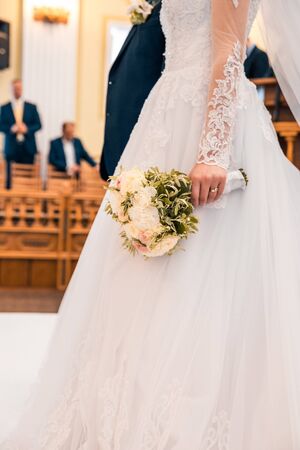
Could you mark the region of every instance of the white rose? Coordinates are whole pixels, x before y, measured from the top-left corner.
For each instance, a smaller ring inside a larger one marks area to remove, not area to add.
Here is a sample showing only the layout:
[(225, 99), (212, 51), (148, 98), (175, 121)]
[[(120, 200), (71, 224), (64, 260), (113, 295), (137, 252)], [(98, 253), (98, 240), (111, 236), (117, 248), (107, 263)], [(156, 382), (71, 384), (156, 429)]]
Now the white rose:
[(134, 198), (134, 206), (138, 205), (139, 206), (144, 207), (151, 206), (152, 200), (152, 198), (156, 196), (157, 192), (155, 188), (150, 186), (146, 186), (141, 189), (140, 188)]
[(137, 240), (144, 244), (146, 246), (150, 244), (153, 238), (154, 233), (151, 231), (146, 230), (146, 231), (142, 230), (142, 231), (133, 224), (135, 223), (130, 222), (125, 224), (124, 224), (123, 228), (128, 238), (132, 240)]
[(167, 237), (166, 237), (160, 242), (149, 252), (145, 253), (148, 257), (157, 257), (165, 255), (169, 252), (174, 249), (174, 248), (177, 244), (179, 242), (180, 238), (176, 236), (169, 236)]
[(111, 180), (110, 180), (109, 184), (109, 188), (113, 188), (119, 190), (120, 184), (120, 178), (119, 176), (115, 178)]
[(139, 241), (143, 243), (146, 246), (150, 245), (151, 242), (155, 234), (151, 231), (148, 230), (144, 231), (139, 231), (138, 237)]
[(120, 183), (120, 191), (123, 196), (127, 194), (128, 192), (133, 193), (137, 191), (143, 187), (143, 185), (146, 181), (144, 174), (144, 172), (137, 168), (130, 169), (132, 170), (122, 172), (119, 177)]
[(139, 239), (139, 235), (140, 231), (131, 221), (123, 226), (123, 228), (126, 234), (129, 239)]
[(153, 7), (151, 4), (144, 0), (133, 0), (132, 3), (132, 4), (128, 9), (128, 13), (130, 14), (134, 12), (136, 12), (143, 15), (144, 18), (147, 18), (151, 13), (153, 9)]
[(137, 8), (139, 7), (139, 0), (131, 0), (131, 4), (128, 9), (128, 12), (132, 12), (133, 11)]
[(153, 9), (153, 6), (146, 1), (143, 1), (141, 5), (140, 6), (141, 11), (140, 11), (145, 19), (150, 15)]
[(137, 204), (130, 208), (128, 213), (130, 218), (136, 227), (144, 231), (149, 230), (158, 232), (161, 228), (160, 220), (159, 215), (157, 208), (150, 206), (146, 207)]
[(122, 207), (121, 206), (122, 198), (119, 192), (117, 191), (110, 191), (109, 198), (110, 203), (113, 213), (118, 215)]

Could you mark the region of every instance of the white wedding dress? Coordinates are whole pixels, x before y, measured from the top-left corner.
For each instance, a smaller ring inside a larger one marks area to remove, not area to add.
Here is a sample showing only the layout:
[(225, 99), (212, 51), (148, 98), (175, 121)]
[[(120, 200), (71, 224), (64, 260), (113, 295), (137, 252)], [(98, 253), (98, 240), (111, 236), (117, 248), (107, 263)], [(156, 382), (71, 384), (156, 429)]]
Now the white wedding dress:
[(268, 114), (257, 95), (255, 86), (245, 79), (242, 68), (245, 39), (259, 7), (259, 0), (163, 0), (161, 18), (167, 41), (166, 69), (147, 100), (121, 161), (126, 168), (157, 166), (164, 171), (173, 168), (189, 172), (196, 160), (232, 169), (243, 167), (251, 180), (246, 191), (235, 191), (217, 205), (198, 209), (200, 220), (199, 232), (184, 242), (184, 250), (171, 256), (148, 260), (130, 255), (122, 249), (118, 226), (104, 213), (105, 201), (98, 214), (61, 307), (58, 324), (43, 368), (28, 409), (16, 430), (1, 449), (26, 450), (300, 450), (300, 178), (298, 170), (284, 157)]

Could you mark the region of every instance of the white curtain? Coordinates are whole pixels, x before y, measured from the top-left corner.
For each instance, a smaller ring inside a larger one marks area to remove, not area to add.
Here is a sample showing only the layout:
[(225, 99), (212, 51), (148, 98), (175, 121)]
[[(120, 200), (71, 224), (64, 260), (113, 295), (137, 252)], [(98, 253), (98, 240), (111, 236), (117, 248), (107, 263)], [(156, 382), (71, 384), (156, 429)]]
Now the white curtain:
[(68, 25), (58, 24), (50, 24), (34, 21), (33, 16), (34, 7), (45, 6), (44, 0), (25, 0), (23, 11), (23, 77), (25, 98), (37, 104), (42, 120), (43, 128), (38, 137), (38, 143), (42, 158), (43, 173), (45, 173), (45, 164), (49, 146), (49, 140), (60, 135), (62, 122), (69, 120), (75, 120), (76, 116), (77, 59), (78, 47), (79, 7), (79, 0), (48, 0), (46, 6), (64, 8), (70, 12)]
[(292, 111), (299, 124), (300, 124), (300, 55), (299, 48), (300, 30), (299, 26), (300, 12), (300, 0), (262, 0), (261, 7), (261, 27), (269, 57), (277, 78)]

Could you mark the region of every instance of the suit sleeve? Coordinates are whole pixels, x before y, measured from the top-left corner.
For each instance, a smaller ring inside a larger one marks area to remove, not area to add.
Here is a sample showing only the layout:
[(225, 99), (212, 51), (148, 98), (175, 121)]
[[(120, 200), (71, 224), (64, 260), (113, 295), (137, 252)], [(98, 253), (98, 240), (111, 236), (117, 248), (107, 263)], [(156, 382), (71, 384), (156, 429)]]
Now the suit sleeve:
[(27, 126), (28, 130), (27, 134), (33, 134), (40, 130), (42, 127), (41, 121), (40, 118), (36, 105), (33, 105), (33, 118), (32, 123), (31, 123)]
[(0, 106), (0, 132), (7, 134), (10, 134), (11, 132), (11, 125), (9, 121), (8, 122), (8, 118), (7, 113), (5, 116), (5, 108), (1, 108)]
[(97, 166), (96, 165), (96, 162), (94, 160), (88, 153), (85, 149), (81, 141), (79, 139), (79, 143), (81, 148), (81, 158), (87, 162), (87, 163), (93, 167)]
[(238, 89), (240, 80), (244, 70), (243, 62), (245, 57), (247, 21), (248, 17), (250, 0), (211, 0), (212, 8), (212, 56), (211, 77), (209, 87), (206, 119), (201, 136), (199, 153), (197, 162), (221, 167), (228, 170), (231, 160), (231, 148), (234, 130), (235, 114), (238, 101)]
[(257, 78), (262, 78), (267, 76), (270, 72), (270, 66), (267, 54), (265, 52), (261, 51), (258, 56), (257, 60), (257, 64), (255, 70), (255, 74)]
[(64, 162), (60, 159), (56, 149), (55, 143), (53, 140), (50, 144), (50, 149), (48, 158), (49, 164), (50, 164), (60, 171), (64, 171), (66, 170), (66, 166)]

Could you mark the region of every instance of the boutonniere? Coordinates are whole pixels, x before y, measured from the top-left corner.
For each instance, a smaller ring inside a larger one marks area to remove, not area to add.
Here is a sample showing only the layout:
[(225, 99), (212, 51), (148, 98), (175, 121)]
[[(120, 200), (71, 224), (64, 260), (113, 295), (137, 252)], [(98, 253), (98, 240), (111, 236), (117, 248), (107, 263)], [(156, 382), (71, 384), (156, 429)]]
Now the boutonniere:
[(151, 5), (150, 3), (145, 0), (132, 0), (132, 5), (129, 7), (128, 12), (132, 24), (135, 25), (139, 25), (144, 24), (152, 13), (153, 9), (155, 5)]

